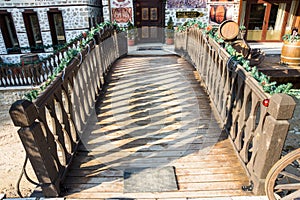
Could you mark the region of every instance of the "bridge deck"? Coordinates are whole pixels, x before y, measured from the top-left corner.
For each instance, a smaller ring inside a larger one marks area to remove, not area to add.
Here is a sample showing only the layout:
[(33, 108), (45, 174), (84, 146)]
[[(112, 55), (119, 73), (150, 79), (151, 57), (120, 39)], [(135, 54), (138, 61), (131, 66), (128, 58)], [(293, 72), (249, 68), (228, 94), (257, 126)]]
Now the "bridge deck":
[[(148, 57), (129, 57), (119, 60), (114, 67), (106, 93), (96, 105), (96, 113), (92, 116), (87, 129), (82, 138), (83, 142), (65, 181), (66, 198), (82, 199), (91, 198), (117, 198), (161, 199), (209, 197), (226, 196), (246, 196), (252, 194), (241, 190), (242, 185), (249, 185), (248, 179), (241, 166), (229, 141), (219, 127), (210, 107), (209, 98), (200, 84), (199, 78), (193, 67), (183, 59), (176, 56), (150, 56)], [(143, 178), (145, 191), (139, 191), (139, 188), (125, 189), (124, 171), (151, 168), (162, 168), (166, 166), (174, 166), (178, 189), (164, 191), (163, 185), (161, 191), (147, 191), (147, 183), (151, 189), (151, 179), (147, 176)]]

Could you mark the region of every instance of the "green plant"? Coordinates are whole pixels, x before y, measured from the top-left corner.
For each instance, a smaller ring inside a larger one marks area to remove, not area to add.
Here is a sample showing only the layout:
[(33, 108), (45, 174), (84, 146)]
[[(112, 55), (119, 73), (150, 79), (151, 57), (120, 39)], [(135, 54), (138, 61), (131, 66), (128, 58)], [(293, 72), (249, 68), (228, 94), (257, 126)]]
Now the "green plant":
[(290, 42), (295, 42), (300, 41), (300, 35), (298, 34), (298, 30), (297, 28), (293, 28), (291, 31), (291, 33), (287, 34), (285, 34), (282, 38), (283, 41)]
[(285, 34), (282, 38), (283, 41), (290, 42), (295, 42), (300, 41), (300, 35), (297, 35)]
[[(300, 89), (292, 89), (293, 85), (291, 83), (281, 84), (277, 84), (275, 81), (271, 82), (269, 77), (261, 72), (258, 71), (256, 67), (250, 66), (250, 61), (246, 59), (232, 47), (232, 45), (228, 43), (225, 43), (224, 47), (226, 50), (233, 58), (236, 61), (254, 78), (255, 78), (262, 87), (264, 91), (272, 95), (272, 94), (279, 93), (285, 93), (294, 97), (300, 99)], [(219, 38), (216, 29), (217, 28), (210, 25), (203, 24), (204, 27), (201, 28), (205, 29), (202, 33), (207, 36), (212, 38), (219, 43)], [(200, 24), (199, 22), (195, 22), (195, 20), (191, 20), (186, 22), (182, 25), (177, 27), (177, 32), (184, 32), (194, 25), (195, 24)], [(283, 37), (283, 40), (298, 41), (299, 41), (300, 37), (297, 32), (293, 34), (288, 34)], [(244, 28), (243, 25), (240, 29), (240, 30)]]
[(167, 24), (167, 29), (172, 30), (174, 30), (174, 23), (172, 17), (169, 17)]
[(166, 38), (174, 38), (174, 23), (172, 17), (169, 17), (169, 19), (167, 23), (167, 26), (165, 31), (166, 35)]
[(246, 29), (247, 28), (243, 25), (240, 25), (239, 28), (240, 31), (245, 31)]
[[(76, 48), (69, 48), (64, 57), (60, 60), (60, 64), (55, 68), (52, 75), (48, 77), (48, 78), (38, 89), (34, 89), (24, 95), (24, 99), (31, 101), (35, 100), (38, 96), (41, 93), (53, 82), (59, 73), (64, 71), (67, 66), (69, 65), (73, 58), (75, 58), (78, 54), (78, 53), (82, 51), (93, 38), (93, 34), (95, 34), (102, 29), (106, 25), (113, 25), (116, 31), (117, 30), (124, 31), (117, 24), (113, 24), (110, 22), (103, 22), (101, 23), (96, 25), (96, 27), (91, 29), (92, 30), (82, 33), (69, 41), (69, 42), (60, 47), (61, 48), (55, 51), (60, 51), (61, 49), (66, 48), (71, 44), (77, 41), (80, 41), (80, 45)], [(17, 64), (17, 66), (22, 66), (19, 64)]]
[(128, 39), (135, 39), (136, 36), (137, 38), (137, 29), (130, 20), (129, 22), (128, 20), (127, 27), (127, 35)]

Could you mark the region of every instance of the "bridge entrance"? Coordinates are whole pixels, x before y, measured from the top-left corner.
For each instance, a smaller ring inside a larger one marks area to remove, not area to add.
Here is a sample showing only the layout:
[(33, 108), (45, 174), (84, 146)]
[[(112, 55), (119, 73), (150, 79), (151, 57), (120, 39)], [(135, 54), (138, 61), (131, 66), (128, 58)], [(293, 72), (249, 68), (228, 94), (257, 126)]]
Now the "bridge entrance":
[(137, 41), (138, 43), (163, 42), (164, 40), (164, 34), (165, 12), (165, 3), (161, 0), (145, 1), (147, 0), (137, 0), (134, 4), (135, 13), (134, 19), (135, 17), (135, 23), (138, 28), (138, 37)]
[[(249, 181), (226, 135), (222, 133), (209, 105), (210, 101), (204, 88), (199, 85), (200, 77), (195, 75), (195, 68), (182, 58), (175, 56), (145, 56), (141, 57), (129, 57), (121, 59), (113, 66), (109, 82), (105, 94), (101, 97), (96, 105), (96, 113), (92, 113), (77, 153), (63, 186), (66, 190), (64, 196), (68, 199), (74, 199), (89, 198), (93, 199), (104, 198), (143, 198), (147, 199), (196, 198), (211, 196), (243, 196), (251, 194), (241, 189), (243, 185), (248, 185)], [(160, 175), (155, 183), (149, 177), (156, 177), (153, 171), (173, 168), (173, 174)], [(173, 184), (174, 173), (177, 179), (177, 186)], [(166, 188), (164, 184), (171, 186)], [(145, 175), (141, 178), (140, 173)]]

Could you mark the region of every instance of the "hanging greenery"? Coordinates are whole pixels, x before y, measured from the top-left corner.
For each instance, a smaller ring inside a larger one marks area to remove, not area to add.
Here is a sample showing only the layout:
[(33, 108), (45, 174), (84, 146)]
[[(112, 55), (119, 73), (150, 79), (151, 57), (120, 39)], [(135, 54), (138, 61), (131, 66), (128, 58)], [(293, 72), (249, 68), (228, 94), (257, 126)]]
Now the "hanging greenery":
[(97, 27), (93, 27), (90, 31), (84, 32), (73, 39), (71, 40), (60, 48), (60, 50), (69, 46), (75, 42), (80, 40), (80, 45), (76, 48), (69, 48), (66, 52), (66, 56), (60, 60), (60, 63), (58, 67), (54, 69), (53, 75), (49, 76), (48, 80), (43, 83), (38, 89), (31, 90), (31, 91), (24, 95), (24, 99), (31, 101), (35, 100), (38, 96), (41, 93), (52, 83), (59, 73), (60, 73), (69, 65), (73, 58), (77, 56), (79, 52), (81, 52), (94, 37), (94, 33), (95, 34), (101, 30), (106, 26), (108, 26), (112, 25), (115, 30), (120, 31), (124, 30), (117, 25), (119, 24), (108, 22), (104, 22), (102, 23), (95, 26)]
[[(208, 27), (207, 25), (202, 23), (201, 21), (195, 22), (195, 20), (196, 19), (185, 22), (181, 27), (177, 29), (177, 32), (182, 32), (186, 31), (190, 28), (192, 27), (202, 29), (204, 34), (214, 39), (217, 43), (222, 44), (224, 45), (227, 52), (231, 55), (233, 60), (237, 61), (253, 78), (255, 78), (262, 87), (265, 92), (271, 94), (271, 95), (277, 93), (285, 93), (296, 98), (300, 99), (300, 89), (292, 89), (293, 86), (292, 83), (280, 84), (279, 86), (276, 81), (271, 82), (270, 77), (258, 71), (257, 67), (254, 67), (250, 66), (250, 61), (244, 58), (242, 54), (238, 53), (231, 45), (227, 43), (221, 38), (219, 36), (217, 33), (218, 27), (214, 27), (210, 25)], [(195, 24), (200, 24), (202, 25), (195, 26)]]
[[(31, 62), (26, 62), (25, 64), (32, 64), (32, 65), (40, 63), (48, 59), (54, 54), (61, 51), (63, 49), (65, 49), (73, 43), (87, 37), (88, 35), (88, 40), (89, 40), (93, 39), (94, 35), (95, 34), (101, 30), (106, 26), (112, 26), (117, 32), (121, 32), (125, 29), (121, 27), (115, 22), (103, 22), (99, 24), (98, 24), (94, 27), (93, 27), (88, 31), (82, 33), (73, 38), (68, 42), (64, 44), (54, 45), (50, 44), (48, 45), (39, 45), (32, 47), (19, 47), (9, 48), (6, 50), (10, 51), (14, 50), (12, 51), (26, 50), (31, 51), (31, 49), (51, 49), (52, 47), (53, 51), (51, 52), (45, 52), (48, 53), (52, 53), (49, 56), (39, 60)], [(0, 62), (0, 67), (19, 67), (23, 65), (24, 63), (10, 63), (2, 62), (1, 64)]]
[(57, 75), (65, 69), (76, 55), (80, 52), (80, 49), (70, 49), (66, 52), (66, 56), (59, 61), (61, 61), (58, 67), (54, 69), (53, 74), (50, 76), (49, 76), (48, 80), (43, 83), (40, 87), (41, 88), (37, 89), (32, 90), (24, 95), (24, 98), (30, 101), (32, 101), (37, 98), (39, 94), (45, 90), (57, 76)]

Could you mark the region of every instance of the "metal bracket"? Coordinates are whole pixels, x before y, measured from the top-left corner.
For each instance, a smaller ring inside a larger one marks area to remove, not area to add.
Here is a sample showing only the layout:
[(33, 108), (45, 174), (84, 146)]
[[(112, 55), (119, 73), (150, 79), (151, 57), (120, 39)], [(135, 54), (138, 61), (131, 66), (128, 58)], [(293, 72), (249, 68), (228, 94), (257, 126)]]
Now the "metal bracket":
[(250, 185), (246, 186), (242, 186), (242, 190), (245, 191), (250, 192), (254, 189), (253, 188), (254, 185), (252, 181), (250, 181)]
[(226, 65), (228, 69), (228, 70), (232, 72), (236, 70), (238, 63), (239, 62), (234, 59), (234, 56), (230, 56), (232, 57), (228, 58)]

